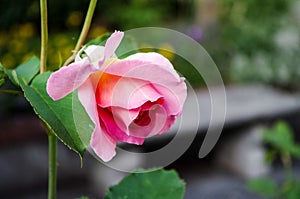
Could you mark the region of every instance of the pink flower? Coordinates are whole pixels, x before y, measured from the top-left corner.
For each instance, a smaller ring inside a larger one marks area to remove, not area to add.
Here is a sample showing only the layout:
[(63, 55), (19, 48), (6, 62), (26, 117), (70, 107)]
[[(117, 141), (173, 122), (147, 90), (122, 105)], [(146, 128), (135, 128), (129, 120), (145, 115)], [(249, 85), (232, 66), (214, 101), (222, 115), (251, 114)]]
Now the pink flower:
[[(123, 37), (124, 32), (114, 32), (107, 41), (104, 47), (92, 45), (82, 49), (77, 56), (74, 63), (63, 67), (51, 75), (47, 83), (47, 91), (52, 99), (57, 100), (62, 98), (73, 91), (78, 88), (78, 97), (91, 119), (95, 123), (95, 128), (90, 143), (91, 147), (98, 156), (105, 161), (109, 161), (115, 154), (115, 148), (118, 141), (141, 145), (146, 137), (161, 134), (167, 131), (174, 122), (176, 118), (181, 115), (183, 104), (186, 98), (187, 90), (184, 78), (179, 77), (172, 65), (166, 58), (157, 53), (137, 53), (121, 60), (117, 59), (114, 52), (119, 45)], [(80, 56), (84, 50), (86, 56), (82, 58)]]

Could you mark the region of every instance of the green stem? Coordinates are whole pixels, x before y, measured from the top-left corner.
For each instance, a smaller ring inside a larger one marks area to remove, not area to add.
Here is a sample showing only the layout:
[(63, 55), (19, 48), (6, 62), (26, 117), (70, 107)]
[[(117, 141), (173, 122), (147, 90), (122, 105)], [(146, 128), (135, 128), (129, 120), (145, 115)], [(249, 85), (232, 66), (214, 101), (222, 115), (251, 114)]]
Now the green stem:
[[(55, 199), (56, 197), (57, 169), (56, 161), (57, 163), (57, 140), (54, 134), (50, 131), (48, 127), (44, 127), (48, 132), (49, 155), (49, 160), (48, 187), (48, 199)], [(40, 0), (41, 23), (41, 44), (40, 65), (40, 73), (44, 73), (47, 69), (46, 64), (47, 59), (48, 37), (48, 29), (47, 8), (47, 0)]]
[(70, 63), (74, 60), (77, 53), (79, 51), (83, 44), (88, 34), (90, 27), (93, 16), (97, 2), (97, 0), (91, 0), (89, 6), (88, 10), (83, 27), (80, 35), (74, 50), (72, 56), (68, 58), (64, 64), (64, 66), (68, 65)]
[(51, 132), (48, 133), (49, 152), (49, 167), (48, 186), (48, 199), (55, 199), (56, 197), (56, 189), (57, 171), (57, 140), (55, 135)]
[(47, 51), (48, 38), (48, 34), (47, 9), (47, 0), (40, 0), (41, 21), (41, 46), (40, 63), (40, 73), (41, 73), (45, 72), (47, 68), (46, 69)]

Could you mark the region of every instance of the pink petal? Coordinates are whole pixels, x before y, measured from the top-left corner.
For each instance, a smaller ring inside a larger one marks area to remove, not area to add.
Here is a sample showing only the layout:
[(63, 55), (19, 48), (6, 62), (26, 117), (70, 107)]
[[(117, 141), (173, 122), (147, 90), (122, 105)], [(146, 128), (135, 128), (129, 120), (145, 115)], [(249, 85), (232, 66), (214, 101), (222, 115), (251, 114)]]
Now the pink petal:
[(146, 53), (137, 53), (129, 56), (124, 59), (125, 60), (138, 60), (149, 63), (160, 65), (166, 67), (172, 68), (173, 70), (173, 66), (169, 60), (160, 54), (158, 53), (153, 52), (150, 52)]
[(79, 87), (78, 92), (78, 97), (83, 106), (94, 123), (95, 124), (95, 128), (91, 138), (91, 146), (92, 148), (95, 152), (102, 160), (107, 161), (111, 160), (114, 155), (116, 154), (115, 149), (116, 145), (116, 141), (105, 132), (105, 128), (101, 128), (99, 121), (99, 117), (97, 109), (97, 107), (94, 94), (94, 88), (92, 82), (88, 79), (84, 84)]
[(53, 100), (57, 100), (62, 98), (64, 97), (73, 91), (85, 82), (89, 75), (97, 70), (89, 63), (87, 59), (74, 63), (70, 64), (69, 66), (65, 66), (53, 73), (51, 75), (48, 80), (47, 85), (47, 91), (49, 95)]
[(111, 111), (112, 114), (116, 123), (122, 131), (124, 131), (128, 136), (129, 134), (128, 127), (139, 114), (139, 112), (141, 108), (131, 109), (127, 109), (119, 107), (110, 107)]
[(184, 78), (180, 78), (174, 69), (155, 64), (146, 63), (140, 60), (121, 60), (110, 65), (105, 69), (105, 73), (114, 74), (112, 75), (121, 76), (124, 78), (128, 78), (137, 79), (150, 82), (161, 95), (163, 96), (167, 95), (166, 101), (166, 105), (170, 106), (168, 114), (173, 115), (180, 113), (187, 95), (187, 90), (186, 85), (184, 82)]
[(110, 58), (112, 56), (119, 45), (124, 35), (124, 33), (119, 31), (115, 31), (108, 39), (106, 42), (105, 46), (104, 55), (105, 59)]
[(159, 94), (154, 87), (146, 81), (141, 80), (139, 79), (129, 78), (112, 75), (106, 73), (102, 73), (99, 78), (98, 83), (96, 94), (96, 98), (98, 105), (104, 108), (105, 107), (115, 106), (120, 107), (127, 109), (133, 109), (137, 108), (143, 104), (148, 101), (155, 101), (163, 95)]
[(137, 124), (133, 122), (129, 127), (130, 136), (131, 135), (132, 135), (136, 137), (141, 137), (143, 138), (148, 136), (152, 136), (161, 133), (163, 130), (164, 132), (167, 130), (166, 126), (171, 126), (170, 121), (166, 112), (162, 106), (158, 104), (156, 104), (152, 106), (149, 111), (149, 115), (150, 119), (151, 119), (149, 124), (145, 126), (140, 126)]
[(163, 133), (167, 132), (174, 123), (176, 119), (176, 116), (170, 115), (172, 116), (168, 116), (165, 122), (165, 124), (163, 128), (155, 134), (153, 135), (159, 135)]
[(119, 141), (125, 142), (133, 144), (142, 144), (144, 141), (144, 139), (128, 135), (121, 129), (123, 127), (119, 126), (120, 123), (115, 121), (119, 119), (115, 117), (114, 117), (111, 112), (107, 108), (103, 108), (99, 107), (98, 110), (100, 118), (104, 124), (107, 130), (107, 131), (110, 135), (112, 137)]
[(163, 85), (158, 84), (154, 84), (154, 86), (159, 92), (163, 94), (163, 100), (164, 98), (163, 104), (162, 104), (168, 115), (181, 115), (182, 110), (184, 101), (186, 96), (186, 87), (181, 84), (181, 85), (174, 88), (167, 87)]

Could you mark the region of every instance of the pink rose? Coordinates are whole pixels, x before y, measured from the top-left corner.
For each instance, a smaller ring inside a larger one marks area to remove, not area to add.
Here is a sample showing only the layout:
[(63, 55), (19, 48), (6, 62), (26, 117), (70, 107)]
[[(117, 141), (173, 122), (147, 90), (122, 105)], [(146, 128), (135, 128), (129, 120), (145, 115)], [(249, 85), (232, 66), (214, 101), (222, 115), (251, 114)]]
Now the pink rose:
[[(179, 77), (172, 65), (166, 58), (157, 53), (137, 53), (121, 60), (117, 59), (114, 52), (119, 45), (123, 37), (124, 32), (114, 32), (107, 41), (104, 47), (92, 45), (82, 49), (77, 56), (74, 63), (63, 67), (51, 75), (47, 83), (47, 91), (52, 99), (57, 100), (62, 98), (73, 91), (78, 88), (78, 97), (91, 119), (95, 124), (95, 128), (90, 141), (91, 147), (99, 157), (105, 161), (109, 161), (115, 154), (115, 148), (118, 141), (141, 145), (146, 137), (161, 134), (167, 131), (174, 122), (177, 116), (181, 116), (183, 104), (186, 98), (187, 90), (184, 78)], [(84, 51), (85, 56), (81, 59), (80, 55)]]

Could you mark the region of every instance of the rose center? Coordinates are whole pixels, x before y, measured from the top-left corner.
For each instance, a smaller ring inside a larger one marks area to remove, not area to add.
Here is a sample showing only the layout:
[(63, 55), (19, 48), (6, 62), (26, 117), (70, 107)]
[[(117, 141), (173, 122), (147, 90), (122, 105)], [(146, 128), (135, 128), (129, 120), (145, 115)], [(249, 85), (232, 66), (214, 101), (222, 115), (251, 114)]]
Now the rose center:
[(133, 122), (138, 125), (141, 126), (147, 126), (151, 121), (151, 119), (149, 115), (149, 110), (145, 111), (140, 111), (139, 114)]

